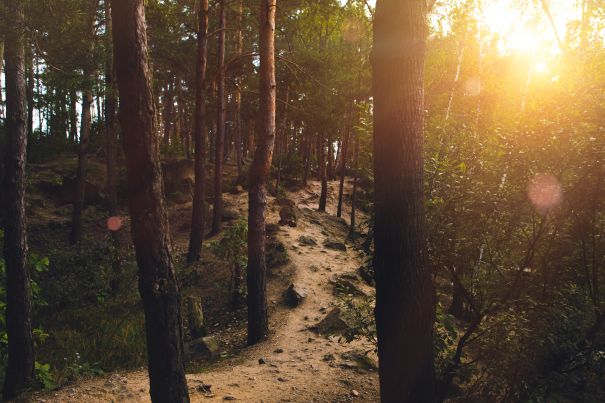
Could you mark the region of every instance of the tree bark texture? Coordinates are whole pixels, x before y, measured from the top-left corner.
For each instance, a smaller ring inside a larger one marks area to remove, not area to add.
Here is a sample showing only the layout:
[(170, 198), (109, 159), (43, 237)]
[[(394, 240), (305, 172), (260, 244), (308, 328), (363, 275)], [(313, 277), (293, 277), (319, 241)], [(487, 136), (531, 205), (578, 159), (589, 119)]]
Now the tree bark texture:
[(267, 300), (266, 292), (265, 217), (267, 184), (275, 141), (276, 122), (276, 89), (274, 43), (276, 0), (260, 0), (259, 28), (260, 66), (259, 127), (258, 141), (250, 171), (248, 230), (248, 270), (247, 274), (248, 306), (248, 344), (252, 345), (265, 339), (268, 335)]
[(423, 76), (427, 27), (427, 6), (424, 0), (399, 1), (395, 0), (378, 0), (374, 20), (374, 39), (372, 56), (374, 108), (375, 236), (376, 307), (375, 311), (377, 328), (381, 398), (383, 402), (431, 402), (435, 400), (434, 381), (433, 347), (432, 343), (434, 315), (432, 282), (430, 272), (425, 262), (425, 223), (423, 181), (423, 105), (424, 89)]
[(206, 132), (206, 108), (205, 104), (206, 100), (205, 83), (206, 79), (208, 30), (208, 0), (199, 0), (196, 69), (196, 80), (195, 89), (196, 93), (195, 106), (194, 136), (195, 156), (194, 168), (195, 172), (195, 183), (194, 196), (192, 210), (192, 219), (190, 239), (187, 259), (189, 263), (199, 260), (201, 257), (201, 249), (204, 236), (205, 172), (205, 162), (206, 146), (205, 142)]
[(27, 248), (25, 204), (24, 199), (26, 184), (25, 170), (27, 141), (27, 119), (26, 96), (24, 40), (25, 33), (23, 2), (19, 0), (7, 0), (5, 4), (7, 16), (11, 23), (6, 29), (6, 50), (5, 54), (6, 66), (6, 117), (7, 145), (5, 165), (6, 169), (2, 191), (5, 202), (6, 215), (4, 222), (4, 256), (6, 268), (6, 330), (8, 338), (8, 357), (4, 383), (3, 396), (5, 400), (12, 399), (32, 383), (34, 372), (34, 348), (31, 317), (31, 297), (30, 274), (27, 265)]
[(128, 198), (131, 220), (131, 229), (139, 271), (139, 289), (143, 302), (145, 316), (151, 400), (155, 402), (188, 402), (189, 398), (184, 369), (184, 347), (180, 297), (172, 258), (167, 209), (163, 195), (161, 170), (159, 158), (159, 141), (155, 118), (155, 106), (151, 84), (151, 74), (148, 63), (146, 26), (143, 0), (113, 0), (112, 4), (113, 38), (116, 73), (120, 99), (119, 112), (128, 179)]
[(220, 0), (219, 21), (218, 46), (217, 78), (218, 82), (217, 89), (218, 94), (217, 117), (217, 124), (215, 150), (214, 195), (212, 230), (212, 234), (217, 234), (221, 231), (222, 221), (222, 182), (224, 145), (225, 137), (226, 104), (225, 93), (225, 41), (226, 19), (226, 9), (225, 0)]

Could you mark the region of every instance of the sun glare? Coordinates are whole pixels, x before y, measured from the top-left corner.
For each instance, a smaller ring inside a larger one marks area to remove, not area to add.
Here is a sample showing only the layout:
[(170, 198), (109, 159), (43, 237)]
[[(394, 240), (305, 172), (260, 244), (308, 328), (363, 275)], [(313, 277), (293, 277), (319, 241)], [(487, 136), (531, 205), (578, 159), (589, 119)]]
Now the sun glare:
[(547, 3), (549, 12), (553, 22), (551, 23), (548, 15), (543, 7), (541, 2), (527, 3), (525, 7), (520, 7), (518, 3), (513, 0), (484, 0), (479, 8), (477, 1), (475, 12), (480, 26), (485, 32), (493, 34), (498, 40), (498, 49), (502, 54), (515, 53), (528, 53), (555, 54), (560, 52), (557, 35), (564, 39), (568, 22), (579, 18), (578, 11), (574, 0), (551, 0)]

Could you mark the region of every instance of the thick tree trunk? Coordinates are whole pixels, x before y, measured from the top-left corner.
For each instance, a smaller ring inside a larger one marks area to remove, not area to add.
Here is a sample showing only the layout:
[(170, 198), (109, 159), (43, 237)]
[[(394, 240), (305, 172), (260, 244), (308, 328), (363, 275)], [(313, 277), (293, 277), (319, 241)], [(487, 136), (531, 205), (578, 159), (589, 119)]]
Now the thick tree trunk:
[(200, 259), (202, 244), (204, 236), (205, 186), (205, 160), (206, 146), (205, 142), (206, 128), (206, 98), (205, 89), (207, 58), (208, 8), (209, 7), (208, 0), (199, 0), (196, 68), (196, 80), (195, 89), (196, 93), (195, 106), (194, 136), (195, 150), (195, 186), (192, 210), (192, 221), (190, 238), (187, 261), (191, 263)]
[(266, 291), (265, 223), (267, 184), (272, 158), (275, 139), (276, 102), (276, 89), (274, 43), (276, 0), (260, 0), (259, 30), (260, 66), (259, 127), (258, 143), (250, 170), (249, 208), (248, 223), (248, 270), (247, 274), (248, 330), (248, 344), (251, 345), (263, 340), (268, 336), (267, 300)]
[(375, 238), (376, 306), (375, 311), (377, 328), (381, 398), (383, 402), (435, 402), (435, 389), (432, 339), (434, 318), (433, 289), (430, 272), (424, 260), (426, 256), (423, 175), (423, 75), (427, 26), (427, 6), (424, 0), (405, 1), (378, 0), (374, 20), (374, 43), (372, 56), (374, 105)]
[(158, 136), (156, 128), (154, 99), (152, 94), (151, 77), (147, 56), (147, 43), (144, 4), (143, 0), (113, 0), (112, 4), (113, 38), (116, 73), (120, 97), (119, 116), (128, 177), (128, 196), (131, 221), (131, 229), (139, 270), (139, 289), (143, 302), (145, 315), (151, 400), (155, 402), (188, 402), (189, 398), (184, 369), (184, 349), (180, 297), (171, 252), (171, 244), (167, 211), (163, 195)]
[(6, 28), (6, 70), (5, 74), (6, 88), (6, 130), (7, 136), (6, 171), (2, 191), (5, 202), (6, 214), (4, 225), (4, 254), (6, 273), (6, 330), (8, 338), (8, 357), (4, 383), (3, 396), (5, 400), (12, 399), (32, 383), (34, 371), (34, 350), (31, 317), (31, 299), (30, 276), (27, 264), (27, 250), (25, 205), (24, 198), (26, 183), (25, 173), (27, 138), (27, 125), (24, 38), (24, 19), (23, 2), (19, 0), (7, 0), (4, 5), (7, 18), (11, 23)]
[(226, 111), (225, 98), (225, 41), (226, 19), (226, 9), (225, 0), (220, 0), (218, 46), (218, 62), (217, 66), (218, 74), (218, 88), (217, 125), (215, 149), (214, 195), (212, 229), (212, 234), (217, 234), (221, 231), (222, 207), (222, 182), (223, 160), (225, 133), (225, 115)]
[(94, 25), (98, 0), (92, 0), (88, 24), (88, 29), (89, 51), (88, 60), (85, 61), (84, 72), (85, 87), (83, 91), (82, 110), (82, 117), (78, 151), (78, 163), (76, 177), (76, 184), (75, 199), (73, 205), (73, 209), (72, 224), (70, 236), (70, 245), (75, 245), (81, 240), (82, 218), (82, 213), (84, 205), (88, 156), (88, 150), (91, 127), (91, 107), (93, 102), (92, 85), (94, 78), (93, 57)]
[(321, 184), (321, 190), (318, 211), (326, 212), (327, 192), (327, 181), (326, 158), (325, 135), (321, 134), (318, 137), (318, 171), (319, 177)]

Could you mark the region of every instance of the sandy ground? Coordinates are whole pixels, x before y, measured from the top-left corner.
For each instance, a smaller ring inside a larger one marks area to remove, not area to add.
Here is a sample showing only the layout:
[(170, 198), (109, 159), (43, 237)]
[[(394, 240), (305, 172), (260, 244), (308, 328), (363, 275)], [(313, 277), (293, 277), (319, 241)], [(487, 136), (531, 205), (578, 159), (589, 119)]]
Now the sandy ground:
[[(346, 222), (334, 217), (339, 182), (330, 182), (327, 214), (316, 212), (320, 184), (311, 181), (308, 188), (287, 195), (298, 205), (302, 212), (298, 227), (281, 226), (276, 236), (287, 246), (293, 269), (293, 282), (307, 290), (308, 296), (300, 306), (291, 309), (281, 302), (284, 289), (268, 289), (269, 303), (276, 307), (271, 317), (271, 336), (268, 341), (246, 349), (237, 357), (224, 360), (204, 372), (187, 375), (191, 401), (196, 402), (234, 400), (248, 402), (319, 402), (378, 401), (378, 377), (376, 371), (360, 369), (350, 358), (350, 353), (371, 351), (374, 347), (363, 339), (348, 344), (335, 337), (323, 337), (308, 329), (322, 319), (338, 303), (328, 279), (341, 274), (354, 273), (361, 264), (361, 255), (349, 243), (346, 252), (327, 249), (323, 246), (326, 236), (343, 242), (346, 235)], [(38, 402), (150, 402), (147, 371), (140, 371), (110, 375), (81, 382), (56, 391), (36, 394), (29, 401)], [(247, 194), (225, 195), (228, 200), (244, 210)], [(270, 223), (278, 221), (277, 208), (271, 199), (267, 219)], [(317, 246), (302, 246), (297, 240), (302, 234), (317, 240)], [(350, 208), (347, 204), (344, 215), (348, 218)], [(259, 364), (261, 357), (265, 364)], [(203, 385), (210, 385), (209, 391)], [(175, 237), (177, 243), (183, 241)]]

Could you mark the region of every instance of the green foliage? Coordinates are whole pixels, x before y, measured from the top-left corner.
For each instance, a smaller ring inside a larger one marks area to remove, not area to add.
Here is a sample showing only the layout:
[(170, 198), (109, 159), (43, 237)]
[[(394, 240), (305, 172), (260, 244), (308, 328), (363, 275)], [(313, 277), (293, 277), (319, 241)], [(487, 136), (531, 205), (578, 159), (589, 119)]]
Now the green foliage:
[(216, 256), (234, 265), (237, 265), (241, 267), (246, 267), (247, 263), (247, 233), (248, 229), (247, 224), (247, 220), (241, 219), (225, 230), (223, 236), (220, 240), (212, 242), (210, 245), (211, 249)]

